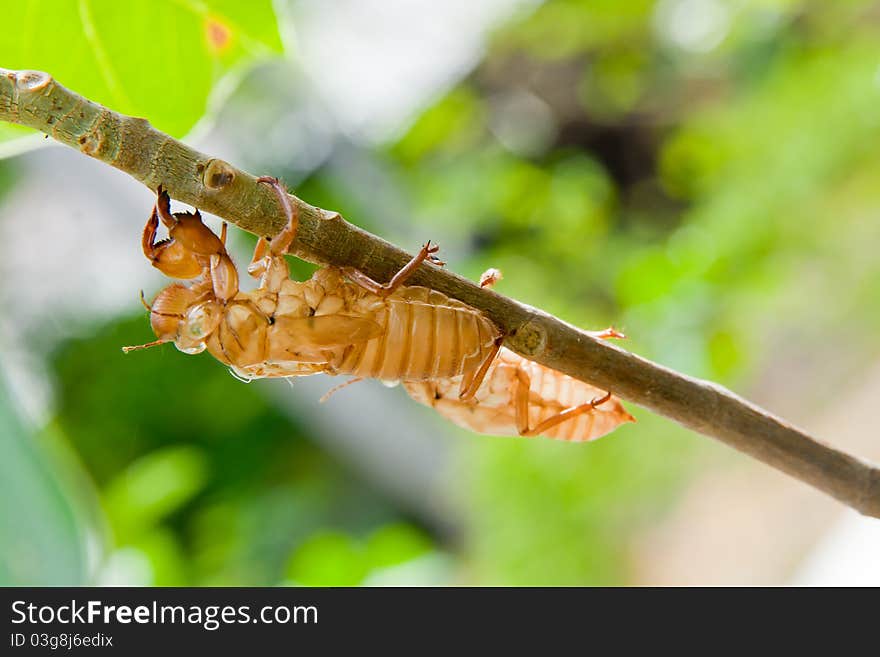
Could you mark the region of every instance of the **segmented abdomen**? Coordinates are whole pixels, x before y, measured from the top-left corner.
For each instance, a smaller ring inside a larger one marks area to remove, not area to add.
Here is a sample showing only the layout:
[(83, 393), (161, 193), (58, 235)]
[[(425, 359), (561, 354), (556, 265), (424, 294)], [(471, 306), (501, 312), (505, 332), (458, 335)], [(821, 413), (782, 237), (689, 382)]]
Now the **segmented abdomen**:
[[(519, 360), (519, 366), (525, 370), (530, 379), (529, 425), (533, 427), (567, 409), (584, 404), (588, 404), (605, 396), (605, 391), (557, 371), (529, 360), (516, 356)], [(631, 416), (624, 411), (618, 399), (612, 398), (591, 411), (577, 416), (545, 431), (542, 435), (549, 438), (570, 441), (582, 441), (591, 440), (604, 435), (615, 428), (623, 421), (632, 421)]]
[[(458, 398), (459, 378), (411, 383), (404, 383), (404, 387), (415, 400), (432, 407), (445, 417), (463, 427), (479, 433), (494, 435), (517, 435), (516, 408), (516, 396), (520, 381), (516, 372), (522, 371), (529, 377), (528, 406), (529, 426), (533, 427), (565, 410), (602, 398), (606, 393), (595, 387), (522, 357), (503, 347), (473, 400), (462, 401)], [(592, 440), (608, 433), (621, 424), (634, 420), (616, 398), (612, 398), (588, 412), (565, 421), (545, 431), (541, 435), (555, 439), (578, 442)]]
[(414, 286), (403, 288), (386, 299), (384, 308), (378, 311), (372, 318), (384, 328), (381, 337), (347, 347), (336, 370), (341, 374), (390, 380), (406, 380), (415, 381), (440, 378), (447, 378), (474, 371), (490, 352), (499, 333), (498, 329), (478, 311), (439, 292), (427, 288)]

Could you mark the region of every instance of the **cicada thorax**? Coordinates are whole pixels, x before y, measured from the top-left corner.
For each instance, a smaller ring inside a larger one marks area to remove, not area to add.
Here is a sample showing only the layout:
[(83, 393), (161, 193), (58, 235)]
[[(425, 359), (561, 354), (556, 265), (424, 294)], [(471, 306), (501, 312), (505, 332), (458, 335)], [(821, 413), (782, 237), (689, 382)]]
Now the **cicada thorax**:
[(337, 269), (325, 268), (317, 271), (310, 280), (303, 282), (285, 280), (276, 294), (262, 289), (240, 294), (228, 304), (223, 320), (208, 342), (209, 351), (243, 377), (298, 376), (321, 372), (391, 380), (422, 380), (473, 373), (491, 352), (499, 335), (498, 329), (478, 311), (441, 293), (422, 287), (403, 287), (386, 297), (380, 297), (345, 279)]
[(322, 367), (315, 368), (313, 364), (326, 362), (328, 355), (325, 350), (316, 349), (308, 340), (297, 340), (296, 331), (291, 329), (291, 320), (306, 318), (313, 312), (300, 289), (295, 289), (292, 295), (290, 288), (301, 284), (290, 281), (290, 286), (285, 285), (286, 293), (269, 293), (260, 289), (246, 293), (240, 293), (226, 305), (223, 319), (207, 341), (208, 351), (222, 362), (230, 366), (237, 375), (247, 379), (277, 376), (292, 376), (317, 373)]
[(355, 314), (332, 278), (319, 272), (311, 279), (302, 283), (287, 279), (281, 284), (278, 293), (263, 288), (239, 294), (227, 304), (223, 320), (208, 341), (208, 350), (220, 361), (230, 366), (237, 375), (246, 379), (269, 377), (304, 376), (327, 371), (329, 362), (340, 357), (345, 346), (380, 334), (380, 327), (357, 310)]
[(221, 320), (206, 341), (208, 351), (220, 361), (237, 369), (247, 368), (266, 359), (266, 350), (267, 332), (270, 324), (268, 319), (253, 302), (251, 295), (246, 293), (238, 295), (226, 304)]

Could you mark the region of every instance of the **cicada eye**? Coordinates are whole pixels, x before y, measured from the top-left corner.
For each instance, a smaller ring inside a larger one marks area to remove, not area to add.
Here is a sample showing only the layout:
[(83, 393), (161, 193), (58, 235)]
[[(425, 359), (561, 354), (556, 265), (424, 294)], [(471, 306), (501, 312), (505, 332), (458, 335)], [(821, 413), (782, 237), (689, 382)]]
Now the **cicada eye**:
[(206, 302), (192, 307), (187, 313), (185, 331), (186, 337), (193, 340), (203, 341), (214, 331), (219, 323), (222, 312), (221, 308), (215, 303), (211, 302)]
[(186, 354), (191, 355), (199, 354), (206, 349), (206, 344), (204, 341), (191, 343), (187, 342), (182, 344), (179, 340), (174, 343), (178, 350)]

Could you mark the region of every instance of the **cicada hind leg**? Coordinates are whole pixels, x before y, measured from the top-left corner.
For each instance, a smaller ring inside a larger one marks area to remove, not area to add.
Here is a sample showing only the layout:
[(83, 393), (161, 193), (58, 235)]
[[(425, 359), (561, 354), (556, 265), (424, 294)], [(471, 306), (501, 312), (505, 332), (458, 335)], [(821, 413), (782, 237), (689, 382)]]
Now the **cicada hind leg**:
[(461, 382), (459, 392), (459, 400), (466, 401), (473, 399), (486, 377), (502, 346), (504, 337), (500, 336), (495, 339), (492, 347), (481, 362), (479, 366), (471, 373), (466, 373)]
[(381, 297), (386, 297), (392, 294), (403, 285), (417, 270), (422, 263), (426, 261), (438, 266), (446, 264), (434, 255), (439, 251), (439, 246), (431, 244), (430, 239), (413, 258), (393, 276), (389, 283), (383, 284), (378, 282), (356, 268), (343, 266), (342, 271), (344, 275), (371, 293)]
[[(534, 426), (530, 427), (530, 397), (531, 381), (528, 373), (521, 368), (518, 368), (516, 374), (517, 381), (514, 399), (516, 428), (519, 435), (527, 437), (542, 435), (562, 423), (573, 420), (581, 415), (595, 412), (597, 408), (611, 399), (611, 393), (607, 392), (602, 396), (594, 398), (589, 402), (568, 408), (545, 419)], [(580, 440), (589, 440), (590, 436), (580, 438)]]

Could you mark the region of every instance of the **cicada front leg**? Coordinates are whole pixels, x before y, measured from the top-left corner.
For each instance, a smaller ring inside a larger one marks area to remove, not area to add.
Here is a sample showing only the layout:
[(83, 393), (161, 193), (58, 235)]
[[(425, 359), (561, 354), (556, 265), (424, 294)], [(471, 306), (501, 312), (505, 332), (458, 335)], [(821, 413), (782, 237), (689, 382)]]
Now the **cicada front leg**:
[(145, 226), (142, 236), (142, 249), (145, 256), (155, 267), (171, 278), (190, 279), (200, 276), (206, 268), (207, 263), (193, 252), (177, 241), (170, 239), (157, 240), (159, 218), (156, 205), (154, 206), (151, 214)]
[[(172, 214), (170, 208), (170, 197), (161, 184), (157, 190), (157, 201), (143, 231), (142, 248), (145, 255), (157, 269), (172, 278), (189, 279), (204, 275), (205, 281), (193, 287), (200, 293), (207, 291), (218, 300), (224, 302), (234, 297), (238, 291), (238, 275), (234, 265), (225, 248), (225, 224), (221, 238), (214, 234), (202, 221), (199, 211)], [(156, 241), (159, 218), (168, 229), (170, 238)]]

